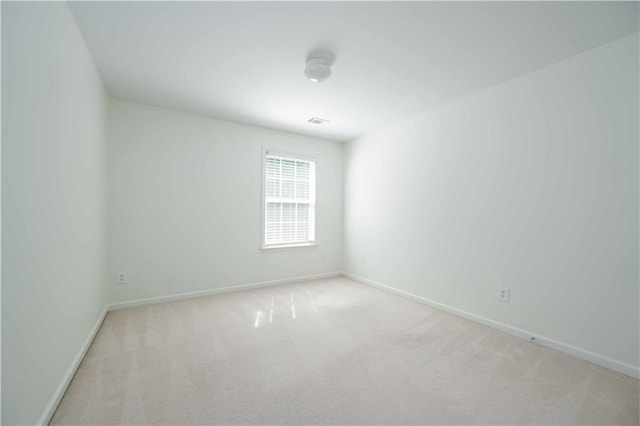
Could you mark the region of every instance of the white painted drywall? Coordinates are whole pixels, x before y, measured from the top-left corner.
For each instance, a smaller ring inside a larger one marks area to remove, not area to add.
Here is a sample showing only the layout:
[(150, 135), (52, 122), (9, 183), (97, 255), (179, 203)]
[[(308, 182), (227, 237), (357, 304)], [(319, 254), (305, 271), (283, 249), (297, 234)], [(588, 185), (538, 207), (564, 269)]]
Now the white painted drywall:
[[(345, 149), (345, 271), (477, 315), (547, 337), (637, 368), (639, 347), (638, 226), (638, 37), (636, 33), (449, 105), (393, 125), (349, 143)], [(511, 288), (511, 303), (496, 301), (497, 287)]]
[[(0, 242), (0, 359), (1, 359), (2, 349), (2, 307), (1, 309), (2, 303), (1, 304), (2, 297), (2, 265), (1, 246)], [(2, 374), (1, 361), (0, 364), (0, 423), (2, 423)], [(1, 210), (1, 150), (0, 148), (0, 212)], [(1, 124), (2, 120), (1, 107), (2, 102), (0, 102), (0, 135), (1, 133)], [(2, 21), (2, 8), (0, 4), (0, 26)], [(1, 219), (0, 222), (0, 241), (1, 241), (2, 232)], [(2, 63), (1, 56), (2, 56), (0, 53), (0, 81), (1, 79), (1, 61)], [(0, 28), (1, 31), (1, 25)], [(1, 37), (0, 40), (1, 43)], [(1, 47), (0, 52), (1, 53)]]
[[(112, 94), (156, 105), (198, 112), (344, 142), (400, 119), (452, 101), (638, 30), (638, 2), (582, 2), (536, 1), (518, 2), (376, 1), (248, 2), (226, 1), (99, 2), (73, 1), (70, 6)], [(329, 48), (335, 55), (333, 74), (328, 81), (320, 85), (309, 84), (302, 72), (307, 54), (315, 47)], [(312, 115), (331, 120), (331, 126), (307, 126), (306, 121)]]
[(34, 424), (39, 420), (106, 304), (106, 181), (106, 114), (108, 106), (106, 90), (66, 4), (61, 2), (47, 3), (3, 2), (2, 7), (2, 227), (2, 424)]
[[(111, 197), (110, 202), (110, 302), (118, 302), (326, 273), (341, 270), (342, 252), (343, 144), (121, 100), (115, 98), (111, 103), (109, 132)], [(316, 159), (317, 180), (316, 235), (319, 246), (285, 249), (260, 250), (262, 175), (262, 159), (263, 147)], [(128, 283), (118, 285), (115, 281), (118, 271), (128, 272)]]

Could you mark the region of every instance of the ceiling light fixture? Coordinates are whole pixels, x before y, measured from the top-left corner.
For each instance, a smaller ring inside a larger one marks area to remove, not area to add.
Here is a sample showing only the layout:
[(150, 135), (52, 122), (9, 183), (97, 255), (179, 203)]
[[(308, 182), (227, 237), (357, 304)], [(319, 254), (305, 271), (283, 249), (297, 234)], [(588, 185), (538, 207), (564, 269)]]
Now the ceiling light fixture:
[(331, 69), (329, 64), (327, 64), (325, 60), (321, 58), (312, 58), (307, 60), (305, 70), (305, 76), (311, 81), (315, 83), (321, 82), (327, 79), (331, 74)]
[(321, 49), (316, 49), (309, 54), (304, 72), (306, 77), (311, 81), (315, 83), (321, 82), (327, 79), (331, 76), (331, 66), (333, 62), (333, 55), (331, 52)]

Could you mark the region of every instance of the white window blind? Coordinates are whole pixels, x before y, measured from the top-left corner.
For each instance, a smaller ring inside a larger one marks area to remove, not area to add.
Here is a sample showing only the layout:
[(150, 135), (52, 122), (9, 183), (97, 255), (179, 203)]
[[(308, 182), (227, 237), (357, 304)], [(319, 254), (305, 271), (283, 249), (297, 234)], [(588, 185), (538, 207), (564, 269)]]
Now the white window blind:
[(315, 161), (279, 155), (267, 152), (264, 159), (264, 228), (263, 243), (264, 247), (312, 244), (315, 240)]

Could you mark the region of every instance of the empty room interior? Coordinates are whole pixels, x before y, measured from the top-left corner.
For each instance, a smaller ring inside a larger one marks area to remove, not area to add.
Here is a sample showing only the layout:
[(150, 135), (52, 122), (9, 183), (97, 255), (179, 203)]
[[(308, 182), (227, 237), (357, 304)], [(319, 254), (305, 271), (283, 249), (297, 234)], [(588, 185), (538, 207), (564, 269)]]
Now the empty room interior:
[(1, 1), (2, 161), (1, 422), (6, 425), (87, 424), (359, 424), (594, 424), (639, 425), (639, 143), (639, 2), (267, 2), (21, 2)]

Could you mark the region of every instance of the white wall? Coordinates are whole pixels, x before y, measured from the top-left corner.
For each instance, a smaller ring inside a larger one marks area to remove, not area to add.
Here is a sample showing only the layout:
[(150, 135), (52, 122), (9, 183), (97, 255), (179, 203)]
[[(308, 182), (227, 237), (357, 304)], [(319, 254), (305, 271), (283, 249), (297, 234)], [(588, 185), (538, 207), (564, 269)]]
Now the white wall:
[[(436, 302), (574, 346), (637, 369), (639, 348), (638, 226), (638, 37), (636, 33), (449, 105), (396, 124), (349, 143), (345, 150), (345, 271)], [(511, 287), (511, 303), (496, 301), (497, 286)]]
[(106, 142), (105, 138), (107, 103), (106, 91), (80, 34), (65, 3), (2, 3), (2, 265), (2, 424), (33, 424), (40, 418), (106, 304)]
[[(110, 296), (112, 302), (125, 301), (340, 271), (342, 259), (343, 172), (341, 144), (122, 100), (114, 99), (111, 104), (109, 137), (111, 186)], [(260, 250), (261, 221), (262, 147), (315, 158), (317, 173), (316, 235), (319, 246), (265, 251)], [(129, 283), (115, 284), (117, 271), (127, 271)], [(328, 258), (325, 263), (321, 257), (326, 254)]]

